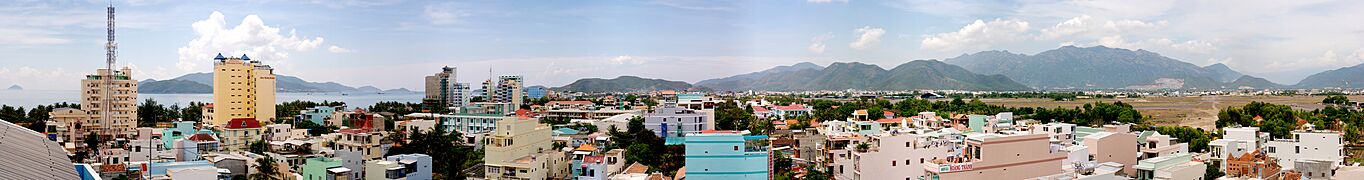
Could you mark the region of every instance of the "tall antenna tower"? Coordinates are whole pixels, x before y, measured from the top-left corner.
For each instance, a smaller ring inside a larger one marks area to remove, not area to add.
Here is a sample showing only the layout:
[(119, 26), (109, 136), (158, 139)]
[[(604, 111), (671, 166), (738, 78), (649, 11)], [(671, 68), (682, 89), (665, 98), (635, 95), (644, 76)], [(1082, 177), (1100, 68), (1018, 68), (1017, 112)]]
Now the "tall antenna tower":
[(106, 73), (103, 78), (103, 95), (100, 100), (104, 103), (100, 106), (102, 133), (99, 135), (111, 135), (112, 121), (111, 115), (113, 99), (112, 95), (113, 87), (113, 79), (115, 75), (113, 67), (116, 62), (117, 52), (116, 54), (117, 46), (115, 39), (115, 9), (111, 0), (109, 5), (107, 8), (107, 42), (105, 46), (106, 50)]

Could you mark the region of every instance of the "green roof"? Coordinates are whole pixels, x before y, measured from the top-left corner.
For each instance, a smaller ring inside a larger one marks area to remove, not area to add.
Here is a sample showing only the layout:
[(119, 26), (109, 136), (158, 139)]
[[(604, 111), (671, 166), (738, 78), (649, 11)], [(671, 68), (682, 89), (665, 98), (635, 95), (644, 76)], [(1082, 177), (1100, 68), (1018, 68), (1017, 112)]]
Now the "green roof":
[(1077, 144), (1083, 143), (1084, 137), (1088, 136), (1088, 135), (1100, 132), (1104, 132), (1105, 131), (1101, 128), (1095, 128), (1089, 127), (1077, 126), (1074, 133), (1075, 137), (1075, 140)]

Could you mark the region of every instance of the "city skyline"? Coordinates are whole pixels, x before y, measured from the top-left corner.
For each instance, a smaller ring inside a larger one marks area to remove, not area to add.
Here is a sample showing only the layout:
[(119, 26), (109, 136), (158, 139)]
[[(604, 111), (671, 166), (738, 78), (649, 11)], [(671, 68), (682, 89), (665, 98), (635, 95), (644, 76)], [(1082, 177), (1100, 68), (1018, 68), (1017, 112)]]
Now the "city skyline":
[[(491, 67), (493, 75), (525, 75), (527, 85), (561, 86), (584, 77), (610, 78), (627, 75), (691, 82), (757, 71), (775, 66), (807, 62), (826, 65), (832, 62), (865, 62), (886, 68), (915, 59), (942, 59), (979, 51), (998, 50), (1031, 54), (1067, 45), (1144, 49), (1200, 66), (1221, 62), (1246, 74), (1259, 76), (1281, 84), (1292, 84), (1313, 73), (1364, 63), (1364, 25), (1355, 24), (1364, 18), (1353, 14), (1364, 10), (1364, 4), (1330, 1), (1216, 3), (1188, 2), (1037, 2), (835, 1), (738, 2), (720, 1), (474, 2), (384, 1), (267, 1), (181, 2), (175, 1), (114, 1), (118, 9), (119, 65), (133, 68), (133, 78), (163, 80), (190, 73), (210, 72), (212, 57), (219, 53), (235, 56), (246, 54), (278, 69), (278, 73), (321, 82), (332, 81), (354, 86), (373, 85), (383, 89), (422, 89), (421, 78), (446, 65), (459, 68), (457, 81), (473, 84), (486, 80)], [(11, 54), (0, 60), (0, 86), (17, 84), (28, 89), (79, 90), (75, 83), (91, 69), (102, 68), (105, 1), (19, 1), (6, 4), (0, 13), (15, 15), (0, 22), (0, 53)]]

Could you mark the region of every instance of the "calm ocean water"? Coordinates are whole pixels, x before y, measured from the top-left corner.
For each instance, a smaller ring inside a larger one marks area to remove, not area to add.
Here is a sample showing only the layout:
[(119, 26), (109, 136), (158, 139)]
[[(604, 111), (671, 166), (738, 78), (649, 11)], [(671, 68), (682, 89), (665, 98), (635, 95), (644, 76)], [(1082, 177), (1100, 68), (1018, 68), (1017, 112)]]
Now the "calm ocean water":
[[(298, 100), (319, 102), (324, 101), (337, 101), (344, 102), (350, 107), (367, 107), (381, 101), (393, 101), (419, 103), (424, 95), (420, 93), (400, 93), (394, 94), (356, 93), (278, 93), (277, 103)], [(24, 90), (20, 91), (0, 90), (0, 104), (30, 108), (39, 105), (46, 105), (60, 102), (79, 103), (80, 97), (79, 90)], [(192, 102), (212, 102), (212, 94), (138, 94), (139, 104), (147, 99), (153, 99), (159, 103), (165, 105), (178, 104), (183, 107)]]

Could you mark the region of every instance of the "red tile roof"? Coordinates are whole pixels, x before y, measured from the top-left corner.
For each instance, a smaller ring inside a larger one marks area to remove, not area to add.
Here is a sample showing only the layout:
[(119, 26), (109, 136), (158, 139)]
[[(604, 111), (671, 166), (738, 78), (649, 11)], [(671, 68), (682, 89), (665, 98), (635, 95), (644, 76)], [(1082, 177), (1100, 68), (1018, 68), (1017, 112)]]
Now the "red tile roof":
[(354, 134), (367, 133), (368, 131), (368, 129), (358, 128), (350, 128), (346, 129), (338, 130), (338, 132), (349, 134)]
[(877, 120), (874, 122), (881, 123), (899, 123), (906, 118), (901, 117), (899, 118), (889, 118)]
[(193, 135), (188, 138), (187, 139), (191, 141), (201, 142), (206, 141), (217, 141), (217, 138), (209, 134), (197, 134)]
[(604, 160), (604, 156), (585, 156), (582, 161), (583, 164), (599, 164), (603, 162)]
[(550, 104), (569, 105), (593, 105), (593, 103), (589, 101), (551, 101), (546, 104)]
[(782, 110), (809, 110), (805, 105), (801, 104), (791, 104), (793, 105), (785, 106), (777, 106), (773, 107), (773, 109)]
[(237, 129), (256, 128), (260, 128), (261, 126), (258, 121), (254, 118), (234, 118), (226, 124), (225, 128), (230, 129)]
[(754, 112), (756, 113), (769, 112), (770, 110), (764, 107), (758, 106), (753, 106)]

